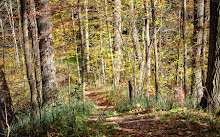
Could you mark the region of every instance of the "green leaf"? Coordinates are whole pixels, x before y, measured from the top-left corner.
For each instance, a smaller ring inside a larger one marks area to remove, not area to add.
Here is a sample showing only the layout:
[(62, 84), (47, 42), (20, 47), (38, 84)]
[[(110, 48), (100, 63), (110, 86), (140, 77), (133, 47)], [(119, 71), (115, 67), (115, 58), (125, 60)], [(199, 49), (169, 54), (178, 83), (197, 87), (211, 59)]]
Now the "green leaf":
[(170, 112), (175, 113), (177, 112), (177, 109), (174, 109), (174, 108), (170, 110)]

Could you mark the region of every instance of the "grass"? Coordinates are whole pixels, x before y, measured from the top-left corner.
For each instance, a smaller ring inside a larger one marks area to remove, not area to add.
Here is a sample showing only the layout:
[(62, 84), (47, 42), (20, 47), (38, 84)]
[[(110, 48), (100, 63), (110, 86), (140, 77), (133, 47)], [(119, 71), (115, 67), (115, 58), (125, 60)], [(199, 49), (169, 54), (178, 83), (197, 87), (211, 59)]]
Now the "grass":
[[(77, 96), (81, 97), (81, 90), (79, 85), (75, 84), (76, 85), (71, 85), (70, 96), (71, 94), (71, 100), (69, 105), (68, 101), (68, 89), (66, 84), (61, 89), (61, 93), (59, 97), (62, 101), (58, 101), (57, 105), (51, 106), (47, 106), (42, 110), (41, 117), (34, 120), (30, 119), (30, 115), (19, 115), (19, 122), (11, 124), (11, 136), (22, 137), (33, 135), (41, 137), (46, 136), (106, 136), (110, 135), (109, 131), (116, 129), (118, 125), (104, 125), (106, 119), (102, 119), (95, 121), (90, 121), (89, 118), (93, 113), (96, 113), (96, 106), (93, 102), (87, 101), (83, 104)], [(97, 89), (104, 91), (100, 98), (107, 99), (109, 100), (110, 104), (114, 106), (114, 108), (112, 111), (106, 112), (105, 117), (118, 116), (127, 117), (128, 112), (136, 112), (138, 110), (142, 111), (145, 110), (150, 110), (145, 112), (150, 120), (151, 119), (159, 118), (163, 123), (169, 126), (176, 126), (176, 128), (186, 128), (190, 127), (192, 132), (195, 128), (195, 133), (192, 133), (193, 136), (197, 132), (200, 133), (217, 135), (219, 126), (220, 123), (213, 117), (209, 115), (201, 110), (194, 109), (193, 102), (191, 98), (187, 99), (182, 103), (179, 101), (178, 96), (172, 96), (168, 94), (172, 92), (165, 92), (159, 95), (158, 100), (156, 100), (154, 95), (150, 96), (146, 94), (137, 99), (133, 99), (132, 104), (129, 100), (128, 89), (126, 88), (117, 89), (111, 86), (104, 86)], [(87, 90), (89, 89), (94, 90), (94, 87), (90, 86)], [(132, 113), (128, 115), (133, 118)], [(202, 129), (208, 129), (203, 131), (198, 131)], [(77, 93), (78, 94), (74, 93), (76, 88)], [(197, 128), (204, 126), (206, 128)]]
[(47, 106), (43, 109), (41, 114), (41, 118), (39, 118), (39, 115), (35, 120), (31, 120), (30, 115), (22, 116), (20, 116), (20, 120), (16, 123), (13, 123), (11, 127), (11, 136), (22, 137), (33, 135), (38, 136), (48, 136), (46, 135), (55, 136), (76, 136), (89, 135), (91, 131), (87, 128), (90, 126), (86, 124), (86, 122), (91, 114), (96, 111), (96, 107), (95, 104), (87, 100), (84, 104), (76, 99), (73, 99), (70, 104), (67, 104), (63, 102), (58, 102), (60, 103), (55, 106)]

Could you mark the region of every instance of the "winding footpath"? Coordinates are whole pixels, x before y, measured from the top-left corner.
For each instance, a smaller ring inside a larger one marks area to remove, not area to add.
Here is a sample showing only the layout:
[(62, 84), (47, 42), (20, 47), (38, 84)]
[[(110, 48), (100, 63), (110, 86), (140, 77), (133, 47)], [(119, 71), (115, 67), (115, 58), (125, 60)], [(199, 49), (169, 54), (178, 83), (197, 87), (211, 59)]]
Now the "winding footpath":
[[(108, 127), (106, 125), (113, 125), (118, 128), (111, 129), (107, 132), (109, 136), (118, 137), (116, 136), (125, 137), (129, 136), (134, 137), (149, 137), (153, 136), (160, 137), (180, 137), (201, 136), (208, 136), (208, 137), (212, 134), (203, 134), (203, 130), (208, 128), (206, 127), (196, 127), (195, 129), (186, 124), (187, 122), (186, 120), (180, 119), (170, 119), (171, 123), (171, 124), (166, 123), (161, 120), (161, 117), (157, 116), (157, 115), (153, 117), (149, 116), (152, 114), (150, 110), (140, 111), (131, 112), (120, 116), (121, 115), (114, 115), (108, 116), (104, 115), (111, 111), (114, 112), (114, 106), (110, 105), (110, 101), (104, 97), (103, 98), (104, 92), (102, 91), (86, 91), (86, 96), (98, 106), (98, 113), (97, 113), (90, 117), (90, 120), (96, 122), (101, 119), (104, 119), (104, 123), (104, 127)], [(180, 127), (179, 124), (183, 124)]]

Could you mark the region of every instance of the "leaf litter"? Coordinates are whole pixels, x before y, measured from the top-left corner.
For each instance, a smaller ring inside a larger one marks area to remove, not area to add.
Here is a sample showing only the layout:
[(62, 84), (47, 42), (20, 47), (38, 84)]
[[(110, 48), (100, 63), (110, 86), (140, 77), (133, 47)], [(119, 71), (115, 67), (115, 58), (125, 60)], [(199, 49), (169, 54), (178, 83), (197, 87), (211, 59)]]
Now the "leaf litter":
[(137, 137), (141, 136), (146, 137), (146, 136), (171, 137), (186, 137), (195, 136), (214, 137), (220, 136), (220, 128), (219, 121), (212, 118), (205, 113), (200, 113), (194, 110), (184, 110), (178, 111), (180, 110), (171, 109), (170, 111), (158, 110), (157, 113), (152, 113), (152, 110), (148, 108), (144, 109), (135, 109), (135, 110), (120, 114), (114, 113), (110, 115), (103, 115), (110, 112), (114, 112), (114, 106), (108, 98), (103, 97), (104, 93), (103, 91), (87, 91), (86, 96), (97, 104), (98, 108), (98, 112), (92, 116), (89, 120), (96, 123), (100, 120), (102, 120), (101, 124), (96, 127), (98, 132), (104, 136), (126, 136)]

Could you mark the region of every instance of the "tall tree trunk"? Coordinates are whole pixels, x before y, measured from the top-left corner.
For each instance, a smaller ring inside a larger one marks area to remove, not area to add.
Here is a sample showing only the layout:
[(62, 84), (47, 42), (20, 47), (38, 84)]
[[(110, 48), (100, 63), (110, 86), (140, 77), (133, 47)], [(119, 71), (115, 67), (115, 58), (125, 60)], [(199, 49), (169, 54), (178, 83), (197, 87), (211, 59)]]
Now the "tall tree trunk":
[(206, 108), (209, 106), (210, 106), (212, 111), (219, 111), (220, 90), (219, 89), (220, 82), (219, 80), (220, 68), (219, 64), (220, 52), (220, 46), (219, 48), (220, 42), (220, 21), (219, 17), (220, 19), (219, 11), (220, 13), (219, 6), (220, 2), (217, 0), (211, 0), (210, 3), (210, 19), (209, 46), (209, 50), (208, 65), (208, 69), (206, 83), (206, 89), (208, 90), (204, 90), (204, 93), (200, 103), (200, 106), (205, 109)]
[(145, 5), (145, 12), (146, 16), (145, 23), (145, 33), (146, 49), (146, 69), (147, 83), (148, 81), (147, 85), (151, 84), (150, 83), (151, 65), (151, 50), (150, 35), (150, 30), (149, 19), (150, 21), (149, 14), (150, 13), (149, 10), (148, 4), (149, 5), (147, 1), (148, 0), (146, 0)]
[(191, 83), (191, 95), (193, 95), (195, 90), (195, 78), (196, 62), (196, 47), (197, 41), (198, 25), (198, 7), (197, 9), (198, 5), (198, 0), (194, 0), (194, 12), (193, 27), (194, 25), (193, 31), (192, 46), (193, 44), (192, 51), (192, 68)]
[(139, 45), (138, 31), (136, 27), (136, 23), (135, 12), (135, 7), (134, 0), (131, 0), (131, 7), (130, 5), (131, 9), (131, 18), (132, 32), (132, 37), (135, 45), (134, 45), (136, 49), (136, 55), (138, 59), (138, 61), (139, 63), (137, 64), (141, 63), (142, 59), (141, 61), (141, 53)]
[(21, 0), (21, 13), (22, 19), (23, 31), (23, 35), (24, 49), (25, 59), (27, 71), (27, 76), (30, 88), (31, 94), (32, 111), (35, 113), (36, 113), (38, 106), (37, 97), (36, 84), (34, 80), (33, 71), (34, 73), (33, 68), (31, 60), (29, 37), (28, 30), (28, 23), (27, 12), (26, 5), (27, 1), (25, 0)]
[(134, 7), (134, 2), (135, 1), (131, 0), (131, 18), (132, 34), (133, 43), (134, 55), (134, 66), (133, 71), (134, 69), (133, 73), (134, 81), (134, 89), (135, 97), (139, 96), (138, 95), (137, 85), (136, 70), (136, 56), (138, 59), (138, 65), (141, 61), (140, 50), (138, 43), (139, 43), (138, 34), (136, 26), (136, 22), (134, 10), (135, 6)]
[(195, 101), (194, 103), (196, 107), (199, 104), (203, 94), (202, 77), (201, 59), (201, 53), (203, 41), (203, 30), (204, 26), (203, 23), (204, 19), (203, 21), (204, 13), (204, 0), (198, 0), (198, 4), (196, 5), (198, 13), (197, 16), (198, 14), (198, 30), (197, 34), (196, 51), (196, 60), (195, 64), (196, 62), (195, 78), (196, 82), (195, 83), (195, 88), (194, 97)]
[(82, 82), (81, 80), (82, 84), (82, 99), (84, 103), (85, 100), (85, 62), (84, 51), (85, 45), (84, 38), (82, 22), (82, 16), (81, 14), (82, 4), (81, 0), (78, 0), (78, 15), (79, 25), (81, 40), (81, 50), (82, 66)]
[[(4, 137), (3, 134), (4, 136), (4, 132), (6, 125), (7, 122), (10, 126), (12, 122), (15, 118), (15, 115), (13, 111), (12, 103), (12, 99), (11, 98), (9, 89), (7, 85), (6, 79), (5, 78), (5, 74), (2, 69), (4, 68), (3, 64), (0, 64), (0, 137)], [(5, 109), (6, 107), (6, 112), (8, 113), (5, 113)], [(6, 118), (7, 116), (7, 120)]]
[[(78, 47), (77, 46), (75, 47), (76, 57), (77, 67), (78, 79), (78, 83), (81, 83), (80, 76), (79, 62), (78, 57)], [(71, 16), (72, 20), (73, 28), (73, 33), (74, 41), (76, 44), (77, 39), (76, 41), (76, 32), (75, 28), (76, 30), (75, 26), (74, 15), (73, 8), (72, 10), (72, 18)]]
[[(100, 43), (101, 57), (101, 68), (102, 78), (102, 82), (105, 86), (106, 77), (105, 79), (105, 71), (104, 62), (103, 47), (102, 31), (102, 20), (101, 18), (99, 22), (100, 22), (99, 28), (100, 26)], [(100, 13), (99, 6), (98, 5), (98, 1), (96, 0), (97, 6), (97, 10), (99, 15)]]
[(51, 99), (55, 99), (56, 95), (58, 91), (57, 83), (56, 78), (56, 71), (54, 53), (54, 48), (52, 34), (52, 26), (50, 14), (49, 0), (35, 0), (38, 14), (37, 22), (38, 28), (38, 34), (40, 39), (39, 43), (40, 55), (41, 62), (42, 82), (43, 104), (48, 104)]
[(32, 27), (32, 31), (33, 41), (34, 61), (35, 67), (34, 65), (35, 74), (36, 88), (37, 88), (39, 107), (41, 106), (42, 100), (42, 82), (41, 71), (40, 56), (39, 45), (38, 36), (38, 32), (36, 16), (35, 14), (36, 14), (35, 4), (34, 0), (30, 0), (31, 12), (32, 17), (30, 19), (30, 23)]
[[(179, 82), (179, 75), (178, 77), (179, 73), (179, 69), (180, 55), (181, 43), (181, 39), (178, 40), (178, 57), (176, 65), (176, 75), (175, 79), (176, 83), (176, 87), (178, 87), (180, 85)], [(181, 37), (181, 9), (180, 7), (178, 13), (179, 11), (179, 20), (178, 23), (179, 21), (178, 33), (179, 39)]]
[(152, 14), (152, 20), (153, 34), (154, 46), (155, 62), (155, 87), (156, 95), (156, 99), (158, 99), (159, 90), (158, 88), (159, 84), (158, 79), (159, 81), (158, 74), (158, 61), (157, 48), (157, 44), (156, 29), (155, 23), (156, 19), (155, 10), (154, 0), (151, 0)]
[[(17, 0), (17, 11), (19, 18), (19, 22), (18, 20), (19, 24), (19, 31), (18, 35), (20, 35), (19, 40), (20, 48), (22, 53), (23, 53), (23, 46), (22, 48), (23, 44), (23, 40), (21, 36), (22, 35), (22, 31), (21, 16), (21, 11), (20, 4), (21, 6), (20, 1), (21, 0)], [(22, 64), (23, 70), (27, 69), (25, 67), (24, 55), (23, 54), (21, 56), (22, 60)], [(26, 77), (25, 79), (26, 75), (27, 74), (23, 73), (23, 78), (24, 90), (26, 87)]]
[(84, 0), (85, 15), (85, 40), (86, 44), (85, 42), (86, 48), (86, 53), (85, 51), (86, 59), (86, 67), (87, 77), (87, 81), (89, 81), (90, 66), (89, 57), (89, 31), (88, 16), (88, 10), (87, 6), (88, 0)]
[(119, 88), (120, 74), (122, 61), (121, 60), (122, 56), (121, 49), (122, 42), (120, 34), (121, 32), (121, 0), (115, 0), (114, 3), (115, 7), (114, 12), (114, 41), (115, 57), (116, 67), (115, 65), (116, 73), (115, 78), (117, 88), (118, 86)]
[(116, 78), (115, 73), (115, 67), (114, 63), (113, 50), (111, 36), (109, 24), (108, 11), (107, 4), (108, 6), (108, 0), (105, 0), (105, 12), (106, 22), (108, 34), (109, 45), (111, 57), (112, 67), (112, 73), (113, 73), (112, 77), (113, 75), (112, 79), (115, 86), (117, 86), (116, 82), (115, 78), (116, 80), (115, 76)]
[[(215, 53), (214, 62), (214, 69), (213, 74), (214, 72), (213, 85), (212, 100), (213, 98), (212, 107), (213, 112), (218, 113), (220, 112), (220, 11), (218, 6), (218, 13), (219, 11), (218, 18), (218, 26), (217, 30), (218, 30), (217, 40)], [(220, 2), (218, 4), (220, 7)]]
[(203, 42), (201, 51), (202, 57), (202, 62), (201, 60), (202, 64), (201, 62), (202, 70), (202, 84), (204, 88), (205, 86), (205, 82), (206, 76), (205, 71), (206, 73), (205, 68), (205, 62), (206, 54), (207, 38), (207, 26), (209, 18), (208, 19), (209, 15), (208, 17), (206, 6), (207, 8), (207, 0), (204, 0), (204, 8), (203, 6), (204, 10), (204, 12), (203, 16), (204, 14), (203, 21), (204, 19), (203, 23), (204, 23), (203, 29), (204, 27), (203, 32)]
[(186, 0), (182, 0), (182, 4), (183, 16), (182, 33), (182, 37), (184, 46), (184, 87), (183, 85), (184, 89), (183, 87), (185, 94), (185, 99), (187, 95), (187, 85), (188, 87), (187, 78), (187, 50), (186, 35)]

